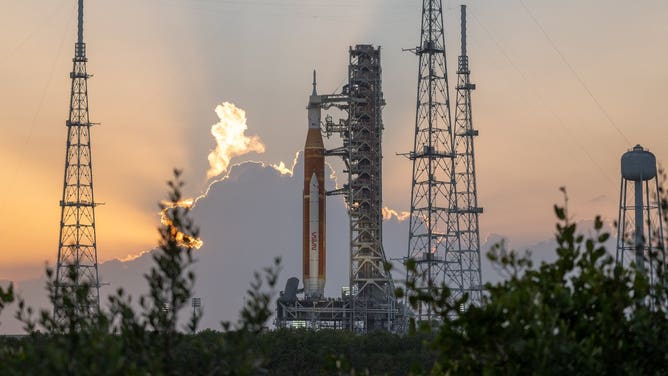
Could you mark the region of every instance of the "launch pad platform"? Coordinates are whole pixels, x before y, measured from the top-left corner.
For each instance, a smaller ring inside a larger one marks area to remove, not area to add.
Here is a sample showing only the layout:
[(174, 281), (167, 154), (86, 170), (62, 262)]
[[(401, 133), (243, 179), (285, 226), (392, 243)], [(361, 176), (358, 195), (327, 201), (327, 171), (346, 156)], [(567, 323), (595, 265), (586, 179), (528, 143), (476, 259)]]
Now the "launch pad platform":
[(348, 330), (359, 333), (364, 333), (378, 330), (398, 333), (402, 333), (405, 323), (406, 312), (403, 305), (392, 301), (388, 303), (379, 303), (358, 298), (352, 300), (349, 295), (341, 298), (308, 299), (289, 301), (278, 298), (275, 323), (276, 328), (306, 328), (315, 330), (326, 329)]

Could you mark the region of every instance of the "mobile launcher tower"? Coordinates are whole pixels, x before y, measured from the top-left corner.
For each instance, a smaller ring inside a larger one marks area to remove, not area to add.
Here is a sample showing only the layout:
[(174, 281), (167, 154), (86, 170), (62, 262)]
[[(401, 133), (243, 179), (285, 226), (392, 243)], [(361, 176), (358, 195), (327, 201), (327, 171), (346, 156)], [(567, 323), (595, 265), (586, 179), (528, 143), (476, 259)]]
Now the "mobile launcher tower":
[[(277, 303), (276, 327), (297, 327), (346, 329), (361, 333), (376, 330), (401, 331), (404, 322), (402, 306), (398, 305), (394, 293), (394, 286), (390, 273), (385, 267), (387, 263), (382, 244), (382, 108), (385, 104), (382, 93), (380, 49), (369, 45), (357, 45), (349, 50), (348, 82), (340, 94), (318, 95), (314, 71), (313, 91), (309, 99), (308, 112), (309, 125), (304, 153), (303, 246), (303, 268), (304, 288), (299, 290), (299, 280), (294, 277), (289, 280)], [(325, 198), (333, 195), (343, 195), (347, 206), (349, 217), (350, 253), (349, 286), (343, 287), (341, 297), (334, 299), (324, 297), (326, 255), (325, 216), (326, 211)], [(324, 160), (326, 156), (341, 157), (346, 167), (347, 183), (341, 188), (326, 193), (324, 189)], [(322, 136), (323, 131), (328, 137), (338, 133), (342, 140), (342, 146), (325, 151)], [(323, 124), (322, 111), (341, 110), (345, 115), (335, 123), (331, 115), (327, 115)], [(297, 297), (303, 292), (303, 298)]]

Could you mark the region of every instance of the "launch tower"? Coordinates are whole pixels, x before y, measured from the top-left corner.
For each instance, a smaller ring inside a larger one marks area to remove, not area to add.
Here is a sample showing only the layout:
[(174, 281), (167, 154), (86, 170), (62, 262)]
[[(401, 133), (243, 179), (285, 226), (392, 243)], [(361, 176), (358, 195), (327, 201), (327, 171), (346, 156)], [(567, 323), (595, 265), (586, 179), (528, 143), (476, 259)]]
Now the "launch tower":
[[(381, 81), (380, 49), (369, 45), (357, 45), (349, 50), (349, 64), (348, 81), (340, 94), (318, 95), (314, 84), (308, 107), (309, 127), (305, 149), (304, 200), (304, 245), (303, 252), (304, 284), (304, 299), (298, 299), (298, 280), (291, 277), (277, 304), (276, 327), (304, 326), (316, 329), (323, 328), (347, 329), (358, 332), (377, 330), (399, 331), (403, 320), (401, 311), (396, 302), (393, 283), (389, 271), (385, 269), (386, 259), (382, 244), (382, 136), (383, 126), (381, 112), (384, 104)], [(335, 299), (323, 298), (325, 254), (324, 234), (325, 208), (319, 193), (323, 186), (320, 180), (324, 173), (319, 171), (323, 156), (342, 157), (348, 178), (343, 187), (326, 193), (329, 195), (343, 195), (348, 209), (350, 230), (350, 262), (349, 285), (342, 289), (342, 297)], [(342, 110), (344, 117), (335, 122), (330, 114), (325, 117), (324, 128), (327, 135), (339, 134), (342, 140), (342, 146), (323, 152), (321, 136), (321, 111), (331, 109)]]
[[(80, 313), (93, 315), (99, 311), (99, 286), (96, 235), (95, 208), (96, 204), (94, 200), (91, 152), (91, 141), (90, 132), (92, 124), (89, 120), (88, 95), (87, 81), (90, 76), (86, 69), (86, 45), (83, 38), (83, 28), (84, 6), (83, 0), (78, 0), (78, 29), (71, 78), (71, 89), (69, 117), (66, 123), (67, 131), (63, 194), (60, 202), (61, 212), (60, 229), (57, 264), (56, 269), (54, 318), (59, 319), (64, 313), (63, 301), (69, 301)], [(87, 290), (87, 295), (83, 297), (78, 294), (83, 289)]]
[[(382, 244), (382, 139), (383, 124), (381, 111), (385, 104), (382, 91), (380, 48), (375, 48), (371, 45), (357, 45), (349, 50), (349, 61), (348, 82), (343, 91), (348, 98), (347, 107), (348, 117), (345, 127), (337, 127), (330, 123), (325, 125), (328, 133), (338, 132), (343, 140), (343, 149), (337, 149), (331, 154), (341, 156), (347, 168), (348, 176), (347, 186), (342, 190), (345, 198), (349, 214), (351, 263), (350, 272), (350, 291), (353, 301), (352, 308), (353, 312), (352, 329), (361, 328), (365, 330), (382, 329), (393, 322), (394, 302), (394, 288), (390, 274), (385, 267), (387, 261)], [(369, 307), (385, 307), (387, 314), (370, 314)]]

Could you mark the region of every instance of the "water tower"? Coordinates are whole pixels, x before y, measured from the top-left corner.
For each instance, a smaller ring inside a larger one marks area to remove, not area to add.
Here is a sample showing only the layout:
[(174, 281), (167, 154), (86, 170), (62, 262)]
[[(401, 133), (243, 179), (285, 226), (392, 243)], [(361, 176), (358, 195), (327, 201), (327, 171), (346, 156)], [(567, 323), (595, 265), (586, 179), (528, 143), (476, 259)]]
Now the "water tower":
[(624, 266), (635, 264), (641, 273), (647, 273), (651, 283), (655, 282), (657, 266), (665, 264), (665, 257), (661, 249), (664, 242), (660, 201), (659, 197), (656, 160), (655, 156), (640, 145), (636, 145), (633, 149), (623, 154), (621, 158), (621, 181), (616, 258), (616, 262)]

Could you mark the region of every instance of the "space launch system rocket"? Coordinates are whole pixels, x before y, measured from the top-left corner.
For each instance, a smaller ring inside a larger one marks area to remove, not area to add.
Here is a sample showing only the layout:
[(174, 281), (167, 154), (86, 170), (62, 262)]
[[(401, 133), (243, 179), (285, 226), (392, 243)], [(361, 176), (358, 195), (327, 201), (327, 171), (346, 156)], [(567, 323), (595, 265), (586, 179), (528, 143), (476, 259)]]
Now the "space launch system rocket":
[(324, 169), (324, 145), (320, 128), (321, 116), (321, 97), (317, 96), (315, 70), (313, 76), (313, 92), (309, 99), (308, 110), (308, 128), (304, 151), (304, 177), (303, 200), (303, 269), (304, 293), (307, 298), (320, 298), (324, 296), (326, 256), (325, 220), (326, 216)]

